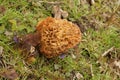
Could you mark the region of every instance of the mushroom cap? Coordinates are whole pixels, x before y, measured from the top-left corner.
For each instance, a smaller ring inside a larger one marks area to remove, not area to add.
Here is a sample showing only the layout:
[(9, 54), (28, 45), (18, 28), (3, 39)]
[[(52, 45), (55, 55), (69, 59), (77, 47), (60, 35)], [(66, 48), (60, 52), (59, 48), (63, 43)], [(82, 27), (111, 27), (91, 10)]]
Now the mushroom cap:
[(81, 41), (81, 32), (78, 26), (69, 21), (68, 21), (65, 19), (57, 19), (50, 17), (47, 18), (41, 22), (38, 23), (37, 27), (37, 31), (39, 34), (40, 38), (39, 42), (40, 40), (39, 44), (40, 42), (40, 48), (39, 48), (41, 53), (43, 53), (47, 58), (51, 58), (61, 54), (69, 49), (74, 47), (76, 45)]

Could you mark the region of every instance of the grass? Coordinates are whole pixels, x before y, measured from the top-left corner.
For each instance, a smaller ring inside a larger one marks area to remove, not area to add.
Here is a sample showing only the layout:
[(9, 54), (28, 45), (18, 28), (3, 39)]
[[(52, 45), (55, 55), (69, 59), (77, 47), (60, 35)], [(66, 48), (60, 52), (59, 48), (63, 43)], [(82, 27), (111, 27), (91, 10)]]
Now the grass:
[[(30, 0), (0, 0), (0, 46), (4, 48), (3, 52), (0, 56), (0, 76), (2, 72), (3, 71), (10, 67), (14, 68), (15, 70), (19, 75), (17, 79), (18, 80), (30, 80), (30, 78), (33, 80), (87, 80), (120, 80), (120, 70), (114, 63), (114, 61), (120, 61), (120, 15), (118, 15), (120, 12), (119, 3), (118, 5), (118, 0), (112, 0), (114, 1), (106, 0), (107, 1), (101, 0), (96, 0), (94, 5), (90, 6), (89, 4), (82, 0), (62, 0), (63, 4), (61, 4), (61, 7), (69, 13), (68, 20), (75, 22), (78, 24), (83, 32), (82, 37), (82, 41), (78, 46), (78, 48), (72, 49), (71, 48), (65, 58), (62, 59), (58, 57), (52, 59), (48, 59), (43, 56), (37, 56), (36, 58), (36, 62), (33, 64), (27, 64), (23, 58), (20, 54), (20, 51), (15, 50), (14, 47), (15, 44), (13, 40), (14, 35), (18, 35), (19, 36), (27, 34), (35, 31), (35, 27), (38, 21), (48, 16), (52, 16), (52, 6), (54, 5), (49, 4), (47, 0), (41, 3), (39, 1), (35, 0), (34, 1)], [(114, 47), (114, 49), (108, 53), (109, 54), (103, 57), (102, 58), (102, 54), (106, 51), (110, 49), (112, 47)], [(1, 80), (5, 80), (5, 78), (1, 76), (0, 79)]]

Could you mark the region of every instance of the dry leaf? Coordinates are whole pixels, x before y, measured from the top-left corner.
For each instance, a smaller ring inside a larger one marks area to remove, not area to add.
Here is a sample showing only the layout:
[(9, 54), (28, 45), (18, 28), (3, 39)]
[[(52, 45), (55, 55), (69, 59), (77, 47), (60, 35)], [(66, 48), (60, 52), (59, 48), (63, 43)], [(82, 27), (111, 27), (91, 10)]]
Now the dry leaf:
[(54, 18), (59, 19), (61, 19), (61, 17), (66, 18), (68, 17), (68, 12), (61, 9), (60, 6), (56, 5), (58, 6), (53, 6), (53, 10)]
[(59, 19), (61, 18), (61, 10), (60, 6), (53, 6), (53, 10), (54, 18)]
[(54, 64), (55, 71), (56, 69), (57, 71), (60, 67), (60, 65), (56, 64)]
[(36, 58), (33, 56), (29, 57), (28, 57), (26, 61), (30, 64), (34, 64), (36, 62)]
[(72, 58), (75, 59), (76, 59), (76, 55), (72, 53), (71, 54)]
[(0, 13), (4, 13), (6, 10), (4, 6), (0, 6)]
[(35, 52), (35, 48), (36, 47), (32, 46), (30, 48), (30, 53), (31, 53)]
[(117, 66), (120, 70), (120, 61), (114, 61), (114, 65)]
[(79, 80), (83, 78), (83, 75), (78, 72), (76, 73), (75, 74), (76, 78)]
[(3, 33), (7, 36), (9, 36), (13, 35), (13, 33), (9, 31), (5, 31), (5, 33)]
[(10, 80), (14, 80), (18, 78), (18, 76), (17, 72), (13, 69), (8, 69), (4, 71), (1, 73), (1, 76)]
[(68, 12), (66, 11), (62, 11), (62, 16), (63, 18), (67, 18), (68, 16)]
[(30, 47), (30, 49), (32, 45), (33, 47), (37, 45), (38, 43), (39, 45), (39, 39), (40, 37), (38, 33), (31, 33), (26, 35), (21, 38), (21, 42), (24, 49), (25, 48)]
[(80, 0), (80, 3), (83, 5), (88, 3), (90, 1), (88, 0)]

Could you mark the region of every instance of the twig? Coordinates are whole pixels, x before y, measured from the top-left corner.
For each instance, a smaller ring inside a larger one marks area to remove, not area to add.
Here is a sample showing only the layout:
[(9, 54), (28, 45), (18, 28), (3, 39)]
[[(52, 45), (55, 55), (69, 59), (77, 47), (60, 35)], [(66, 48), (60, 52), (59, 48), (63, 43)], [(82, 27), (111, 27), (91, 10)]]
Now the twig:
[(91, 75), (94, 76), (93, 72), (92, 63), (90, 66), (91, 71)]
[(106, 56), (109, 52), (113, 51), (114, 47), (112, 47), (106, 51), (102, 54), (102, 57)]
[(38, 1), (41, 3), (46, 3), (55, 5), (62, 4), (64, 3), (62, 2), (54, 2), (42, 1)]

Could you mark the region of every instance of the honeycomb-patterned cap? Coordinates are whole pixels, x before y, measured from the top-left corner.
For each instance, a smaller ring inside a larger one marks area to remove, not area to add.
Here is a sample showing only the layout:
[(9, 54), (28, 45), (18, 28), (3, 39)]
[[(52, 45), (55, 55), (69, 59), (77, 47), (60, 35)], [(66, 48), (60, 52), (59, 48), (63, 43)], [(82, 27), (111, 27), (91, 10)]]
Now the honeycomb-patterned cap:
[(50, 17), (47, 18), (41, 22), (38, 23), (37, 28), (37, 32), (39, 33), (40, 37), (40, 52), (44, 54), (47, 58), (51, 58), (61, 54), (69, 49), (74, 47), (76, 45), (81, 41), (81, 32), (78, 26), (74, 24), (73, 23), (68, 21), (65, 19), (57, 19)]

